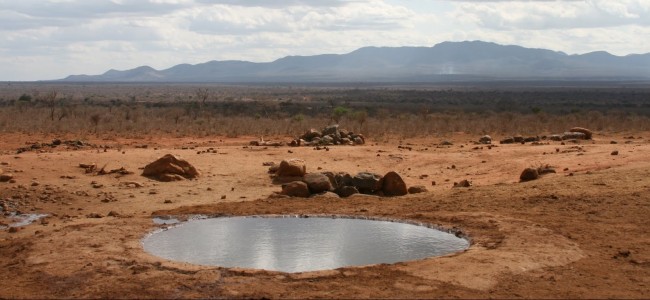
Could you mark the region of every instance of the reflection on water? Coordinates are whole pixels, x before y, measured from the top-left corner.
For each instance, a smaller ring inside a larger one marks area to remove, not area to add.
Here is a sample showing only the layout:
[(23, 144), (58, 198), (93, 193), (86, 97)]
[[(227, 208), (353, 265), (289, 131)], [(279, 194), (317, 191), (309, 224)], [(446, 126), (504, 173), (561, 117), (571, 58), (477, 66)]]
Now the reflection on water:
[(169, 259), (197, 264), (274, 270), (286, 272), (298, 272), (331, 269), (347, 266), (398, 262), (448, 254), (466, 249), (469, 245), (468, 241), (452, 234), (421, 226), (395, 222), (355, 219), (335, 218), (264, 218), (234, 217), (193, 220), (167, 230), (153, 234), (143, 240), (145, 250), (157, 256)]

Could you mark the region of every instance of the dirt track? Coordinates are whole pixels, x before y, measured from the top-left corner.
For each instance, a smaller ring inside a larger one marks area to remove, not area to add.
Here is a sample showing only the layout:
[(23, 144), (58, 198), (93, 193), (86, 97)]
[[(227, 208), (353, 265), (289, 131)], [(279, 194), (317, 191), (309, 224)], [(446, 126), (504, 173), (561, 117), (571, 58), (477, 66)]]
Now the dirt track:
[[(0, 276), (2, 280), (1, 298), (186, 298), (190, 297), (353, 298), (457, 298), (519, 298), (648, 298), (650, 292), (650, 242), (648, 217), (650, 213), (650, 143), (645, 139), (624, 139), (622, 134), (608, 135), (598, 134), (594, 142), (562, 145), (555, 141), (548, 145), (499, 145), (493, 148), (477, 148), (466, 141), (477, 138), (457, 134), (453, 146), (437, 148), (438, 139), (409, 140), (411, 151), (397, 148), (397, 144), (354, 147), (331, 147), (331, 151), (317, 151), (310, 148), (243, 148), (248, 139), (174, 140), (98, 140), (90, 142), (112, 146), (106, 152), (93, 148), (66, 151), (63, 147), (13, 154), (28, 141), (48, 142), (52, 137), (4, 135), (1, 140), (0, 168), (15, 175), (16, 183), (0, 183), (0, 196), (11, 210), (51, 214), (44, 221), (22, 227), (16, 233), (0, 230)], [(152, 215), (181, 215), (197, 213), (235, 215), (268, 214), (331, 214), (362, 215), (422, 221), (447, 227), (457, 227), (473, 239), (470, 250), (454, 255), (411, 262), (296, 274), (199, 266), (167, 261), (144, 253), (139, 240), (157, 227), (151, 220)], [(358, 196), (346, 199), (285, 199), (267, 198), (281, 187), (272, 183), (262, 163), (293, 157), (305, 159), (309, 171), (373, 171), (381, 174), (395, 169), (409, 185), (426, 185), (428, 193), (389, 198)], [(191, 161), (203, 174), (199, 180), (170, 183), (155, 182), (138, 175), (145, 164), (169, 152)], [(524, 167), (550, 163), (558, 172), (534, 181), (518, 184), (518, 174)], [(124, 168), (136, 173), (124, 176), (85, 174), (78, 163), (94, 163), (107, 169)], [(453, 182), (468, 179), (474, 183), (470, 188), (451, 188)], [(196, 153), (214, 147), (218, 153)], [(134, 147), (148, 143), (146, 150)], [(103, 218), (88, 217), (95, 212)], [(650, 133), (634, 133), (645, 138)], [(11, 223), (5, 216), (0, 222)], [(609, 155), (617, 149), (620, 155)]]

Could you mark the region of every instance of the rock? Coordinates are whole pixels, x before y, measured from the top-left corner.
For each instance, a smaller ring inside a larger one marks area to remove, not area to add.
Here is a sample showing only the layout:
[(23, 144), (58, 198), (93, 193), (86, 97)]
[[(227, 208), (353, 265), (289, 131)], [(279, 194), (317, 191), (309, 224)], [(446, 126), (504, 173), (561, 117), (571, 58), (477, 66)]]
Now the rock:
[(336, 192), (339, 196), (344, 198), (347, 197), (351, 196), (355, 194), (358, 194), (359, 192), (357, 188), (353, 186), (344, 186), (336, 190)]
[(274, 163), (273, 164), (269, 166), (268, 171), (268, 173), (274, 174), (277, 173), (278, 169), (279, 169), (279, 165), (278, 165)]
[(310, 198), (318, 199), (323, 198), (340, 198), (340, 196), (338, 194), (331, 192), (328, 191), (328, 192), (321, 193), (313, 195)]
[(453, 143), (449, 141), (446, 140), (442, 142), (438, 145), (446, 146), (450, 146), (454, 144)]
[(104, 217), (100, 214), (96, 213), (92, 212), (94, 213), (91, 213), (85, 216), (88, 218), (102, 218)]
[(14, 177), (13, 174), (7, 173), (1, 173), (0, 176), (0, 182), (8, 182), (12, 180), (13, 180)]
[(510, 144), (515, 143), (515, 139), (512, 137), (507, 137), (500, 141), (500, 144)]
[(562, 136), (557, 134), (553, 134), (555, 135), (551, 135), (547, 138), (553, 141), (562, 141)]
[(471, 182), (467, 180), (463, 180), (457, 183), (454, 183), (454, 186), (452, 187), (456, 188), (469, 187), (471, 186)]
[(490, 144), (492, 143), (492, 139), (489, 135), (485, 135), (483, 136), (479, 139), (479, 143), (484, 144)]
[(349, 173), (343, 172), (334, 175), (334, 185), (336, 189), (341, 188), (347, 186), (353, 186), (353, 178)]
[(428, 191), (426, 187), (421, 185), (417, 185), (419, 186), (413, 186), (408, 188), (408, 193), (410, 194), (423, 193)]
[(62, 144), (62, 141), (59, 139), (55, 139), (52, 141), (52, 145), (57, 146)]
[(340, 138), (339, 125), (337, 124), (333, 125), (331, 125), (326, 127), (323, 131), (322, 134), (323, 136), (328, 135), (338, 135)]
[(523, 170), (520, 176), (520, 182), (535, 180), (539, 178), (539, 174), (537, 169), (531, 168), (527, 168)]
[(357, 188), (361, 193), (373, 193), (377, 191), (381, 190), (382, 186), (381, 181), (382, 177), (378, 174), (367, 172), (361, 172), (352, 178), (352, 182), (353, 186)]
[(618, 155), (619, 153), (619, 151), (615, 150), (616, 151), (613, 151), (612, 150), (611, 155)]
[(289, 183), (282, 185), (282, 190), (281, 194), (286, 195), (292, 197), (302, 197), (306, 198), (310, 196), (310, 194), (308, 186), (305, 182), (299, 181), (294, 181)]
[(315, 194), (335, 190), (328, 176), (322, 173), (309, 173), (304, 176), (303, 181), (308, 185), (310, 193)]
[(393, 171), (392, 171), (383, 176), (382, 183), (382, 190), (385, 196), (402, 196), (407, 194), (408, 192), (406, 185), (400, 175)]
[(320, 141), (320, 144), (325, 145), (331, 145), (333, 144), (335, 140), (333, 135), (324, 135)]
[(181, 181), (185, 179), (183, 176), (176, 174), (162, 174), (157, 177), (157, 180), (164, 182)]
[(576, 139), (586, 139), (586, 135), (584, 133), (580, 132), (565, 132), (562, 136), (562, 140)]
[(524, 138), (523, 142), (526, 143), (532, 142), (536, 142), (540, 141), (539, 137), (528, 137)]
[(279, 177), (301, 177), (305, 175), (306, 171), (306, 167), (304, 161), (300, 159), (288, 159), (282, 161), (278, 167), (276, 174)]
[(171, 154), (167, 154), (159, 159), (145, 166), (142, 175), (143, 176), (162, 181), (167, 181), (182, 180), (183, 178), (190, 179), (197, 178), (200, 174), (197, 169), (188, 162), (186, 160), (178, 158)]
[(359, 145), (365, 144), (365, 137), (361, 134), (351, 134), (350, 137), (354, 143), (354, 144)]
[(299, 138), (307, 141), (310, 141), (315, 138), (317, 137), (321, 137), (322, 135), (322, 133), (321, 132), (317, 130), (312, 128), (303, 134), (303, 135)]
[(574, 127), (570, 129), (569, 128), (569, 132), (576, 132), (584, 134), (586, 140), (587, 139), (592, 139), (593, 135), (593, 132), (590, 130), (585, 128), (579, 127)]
[(513, 137), (515, 143), (520, 143), (524, 141), (524, 140), (523, 136), (519, 135), (517, 135)]

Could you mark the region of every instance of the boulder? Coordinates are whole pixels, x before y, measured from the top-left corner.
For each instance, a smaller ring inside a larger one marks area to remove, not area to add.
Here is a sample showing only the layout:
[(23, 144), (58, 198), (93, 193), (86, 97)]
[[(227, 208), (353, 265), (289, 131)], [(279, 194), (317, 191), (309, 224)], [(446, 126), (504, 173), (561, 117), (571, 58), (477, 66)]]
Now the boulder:
[(524, 141), (524, 137), (520, 135), (517, 135), (513, 137), (515, 143), (520, 143)]
[(520, 182), (522, 182), (534, 180), (539, 178), (539, 174), (537, 169), (533, 168), (527, 168), (523, 170), (520, 176)]
[(308, 185), (310, 193), (315, 194), (335, 190), (328, 176), (322, 173), (309, 173), (304, 176), (303, 181)]
[(479, 139), (479, 143), (484, 144), (491, 144), (492, 140), (492, 139), (489, 135), (485, 135), (483, 136)]
[(197, 169), (185, 160), (170, 154), (168, 154), (145, 166), (142, 175), (143, 176), (162, 181), (169, 181), (179, 179), (190, 179), (197, 178), (200, 174)]
[(320, 142), (323, 145), (332, 145), (334, 143), (335, 139), (333, 135), (327, 135), (323, 136)]
[(585, 128), (579, 127), (574, 127), (570, 129), (569, 128), (569, 132), (577, 132), (581, 133), (585, 135), (585, 139), (592, 139), (593, 135), (593, 132), (590, 130)]
[(292, 197), (301, 197), (306, 198), (310, 196), (310, 194), (308, 186), (305, 182), (299, 181), (294, 181), (289, 183), (282, 185), (282, 190), (281, 194), (286, 195)]
[(352, 134), (351, 133), (350, 138), (354, 143), (358, 145), (365, 144), (365, 137), (361, 134)]
[(352, 182), (353, 186), (357, 188), (361, 193), (373, 193), (377, 191), (381, 190), (382, 186), (381, 181), (382, 177), (378, 174), (367, 172), (361, 172), (352, 178)]
[(385, 196), (398, 196), (407, 195), (408, 191), (405, 183), (399, 174), (393, 171), (391, 171), (384, 175), (382, 182), (382, 190)]
[(533, 142), (539, 142), (540, 140), (540, 138), (538, 137), (528, 137), (524, 139), (525, 144), (526, 143)]
[(322, 133), (321, 132), (317, 130), (312, 128), (303, 134), (300, 138), (305, 140), (310, 141), (315, 138), (317, 137), (321, 137), (322, 135)]
[(562, 136), (562, 140), (577, 139), (586, 139), (586, 135), (584, 133), (580, 132), (565, 132)]
[(554, 135), (550, 135), (548, 138), (553, 141), (562, 141), (562, 136), (557, 134), (553, 134)]
[(328, 126), (323, 130), (322, 135), (338, 135), (340, 138), (339, 125), (337, 124)]
[(11, 181), (14, 177), (13, 174), (7, 173), (2, 173), (4, 174), (0, 174), (0, 182), (7, 182)]
[(408, 188), (408, 193), (410, 194), (423, 193), (428, 191), (426, 187), (421, 185), (417, 185), (419, 186), (413, 186)]
[(282, 161), (278, 167), (276, 174), (279, 177), (301, 177), (305, 175), (306, 171), (306, 167), (304, 161), (300, 159), (288, 159)]
[(343, 172), (334, 175), (334, 184), (336, 189), (346, 186), (353, 186), (353, 178), (349, 173)]
[(359, 193), (359, 191), (356, 187), (352, 186), (344, 186), (336, 190), (336, 193), (341, 197), (345, 198)]
[(515, 143), (515, 141), (514, 137), (507, 137), (500, 141), (500, 144), (510, 144)]

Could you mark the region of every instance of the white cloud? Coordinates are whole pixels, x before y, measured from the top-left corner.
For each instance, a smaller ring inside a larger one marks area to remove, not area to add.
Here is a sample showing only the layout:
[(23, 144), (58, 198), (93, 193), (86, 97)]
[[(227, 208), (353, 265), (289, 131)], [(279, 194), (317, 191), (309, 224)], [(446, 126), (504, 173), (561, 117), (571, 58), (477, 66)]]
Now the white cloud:
[(288, 55), (310, 55), (326, 53), (346, 53), (364, 46), (431, 46), (441, 41), (480, 40), (579, 53), (602, 50), (618, 54), (650, 52), (650, 0), (512, 1), (345, 0), (293, 0), (287, 1), (265, 0), (42, 0), (0, 1), (0, 80), (28, 80), (60, 78), (70, 74), (98, 74), (112, 68), (127, 69), (146, 64), (161, 69), (181, 63), (198, 63), (214, 60), (270, 61)]

